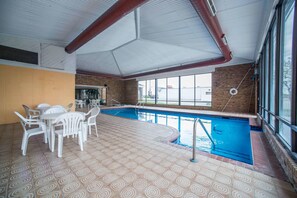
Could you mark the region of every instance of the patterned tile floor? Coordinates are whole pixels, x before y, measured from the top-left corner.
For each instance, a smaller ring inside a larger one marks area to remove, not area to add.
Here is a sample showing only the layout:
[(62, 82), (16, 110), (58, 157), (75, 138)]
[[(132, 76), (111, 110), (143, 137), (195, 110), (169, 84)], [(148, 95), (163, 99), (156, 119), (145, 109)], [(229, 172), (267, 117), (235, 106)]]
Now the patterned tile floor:
[(51, 153), (46, 145), (42, 141), (42, 136), (32, 137), (29, 141), (27, 156), (23, 157), (20, 150), (22, 132), (20, 124), (0, 125), (0, 197), (121, 197), (125, 198), (142, 197), (152, 198), (157, 197), (224, 197), (293, 197), (297, 196), (289, 183), (240, 166), (216, 160), (202, 155), (198, 155), (198, 163), (189, 162), (191, 155), (190, 151), (156, 141), (167, 137), (174, 133), (173, 129), (160, 125), (112, 117), (107, 115), (99, 114), (98, 119), (99, 139), (93, 133), (84, 145), (84, 151), (80, 151), (76, 139), (66, 138), (64, 142), (63, 158), (57, 158), (57, 152)]

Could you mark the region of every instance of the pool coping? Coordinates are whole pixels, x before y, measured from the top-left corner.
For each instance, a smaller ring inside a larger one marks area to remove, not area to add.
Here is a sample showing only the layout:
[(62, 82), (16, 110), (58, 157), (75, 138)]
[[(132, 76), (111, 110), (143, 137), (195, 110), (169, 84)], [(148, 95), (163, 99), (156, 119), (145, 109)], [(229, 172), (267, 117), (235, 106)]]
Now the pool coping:
[[(263, 162), (260, 157), (260, 159), (254, 156), (256, 153), (260, 153), (270, 154), (272, 150), (271, 147), (267, 153), (267, 150), (263, 150), (264, 148), (255, 145), (256, 141), (256, 138), (259, 138), (263, 132), (254, 131), (250, 129), (251, 146), (253, 162), (253, 165), (231, 159), (213, 154), (203, 151), (195, 149), (197, 154), (228, 163), (249, 169), (255, 171), (262, 173), (267, 175), (284, 181), (288, 181), (288, 179), (285, 175), (283, 169), (281, 173), (280, 170), (273, 170), (272, 166), (267, 172), (267, 161)], [(248, 118), (250, 125), (255, 122), (253, 121), (257, 117), (249, 114), (224, 113), (218, 112), (192, 110), (188, 110), (183, 111), (183, 109), (165, 108), (160, 108), (142, 107), (145, 109), (173, 112), (199, 114), (217, 116), (229, 116), (237, 118)], [(173, 127), (167, 126), (162, 124), (146, 122), (145, 121), (137, 120), (116, 116), (114, 117), (124, 119), (143, 122), (145, 123), (161, 125), (161, 126), (166, 127), (173, 133), (166, 137), (158, 137), (153, 140), (170, 145), (174, 147), (190, 151), (192, 152), (192, 148), (172, 143), (172, 141), (176, 140), (179, 135), (179, 131)], [(127, 106), (122, 106), (106, 107), (101, 109), (107, 109), (130, 108), (135, 108), (135, 105), (125, 105)], [(261, 141), (268, 140), (261, 137)], [(108, 116), (112, 116), (114, 115), (104, 114)], [(207, 112), (208, 114), (201, 113), (203, 112)], [(276, 156), (273, 157), (276, 159)]]
[(109, 107), (105, 106), (100, 106), (101, 109), (108, 109), (127, 108), (133, 108), (146, 109), (162, 111), (174, 112), (183, 113), (198, 114), (202, 115), (221, 116), (226, 116), (230, 117), (239, 118), (253, 119), (257, 118), (257, 116), (252, 114), (241, 113), (223, 112), (216, 111), (202, 110), (184, 109), (171, 108), (146, 106), (141, 107), (134, 105), (126, 105), (122, 106), (113, 106)]

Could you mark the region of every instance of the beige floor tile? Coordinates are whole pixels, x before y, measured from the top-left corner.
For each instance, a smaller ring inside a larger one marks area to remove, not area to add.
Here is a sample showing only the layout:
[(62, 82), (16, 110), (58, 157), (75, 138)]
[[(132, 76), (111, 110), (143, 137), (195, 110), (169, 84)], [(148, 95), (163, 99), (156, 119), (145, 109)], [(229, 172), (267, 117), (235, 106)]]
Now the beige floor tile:
[(140, 197), (183, 197), (187, 198), (196, 197), (296, 197), (296, 193), (290, 184), (258, 172), (214, 159), (201, 155), (197, 155), (198, 163), (190, 163), (191, 151), (163, 141), (173, 133), (173, 129), (164, 126), (132, 120), (117, 118), (105, 115), (99, 115), (98, 120), (99, 138), (93, 135), (89, 136), (87, 141), (84, 145), (84, 151), (80, 151), (76, 139), (64, 138), (63, 158), (57, 158), (57, 148), (54, 153), (50, 152), (46, 144), (42, 143), (42, 136), (30, 138), (28, 147), (27, 156), (22, 156), (20, 148), (22, 133), (21, 127), (17, 124), (7, 125), (0, 125), (0, 197), (26, 196), (39, 197), (121, 197), (125, 198)]

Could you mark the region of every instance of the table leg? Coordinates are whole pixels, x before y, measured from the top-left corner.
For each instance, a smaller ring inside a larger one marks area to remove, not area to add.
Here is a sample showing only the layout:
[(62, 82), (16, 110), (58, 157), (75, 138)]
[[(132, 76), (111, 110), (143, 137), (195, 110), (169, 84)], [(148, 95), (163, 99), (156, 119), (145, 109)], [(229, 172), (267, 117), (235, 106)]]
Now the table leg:
[(51, 152), (54, 152), (54, 145), (55, 141), (54, 143), (55, 140), (53, 127), (52, 122), (52, 120), (49, 120), (49, 124), (50, 132), (49, 130), (50, 144), (49, 145)]

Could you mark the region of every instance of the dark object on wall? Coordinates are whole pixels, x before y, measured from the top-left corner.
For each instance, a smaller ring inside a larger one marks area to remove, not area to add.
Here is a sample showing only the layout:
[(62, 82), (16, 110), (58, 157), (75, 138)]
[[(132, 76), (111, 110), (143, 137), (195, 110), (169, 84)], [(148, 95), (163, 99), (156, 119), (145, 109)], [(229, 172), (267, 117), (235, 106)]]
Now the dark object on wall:
[(38, 64), (38, 53), (28, 51), (14, 48), (1, 45), (0, 46), (0, 59), (3, 59), (8, 60), (21, 62), (33, 64)]

